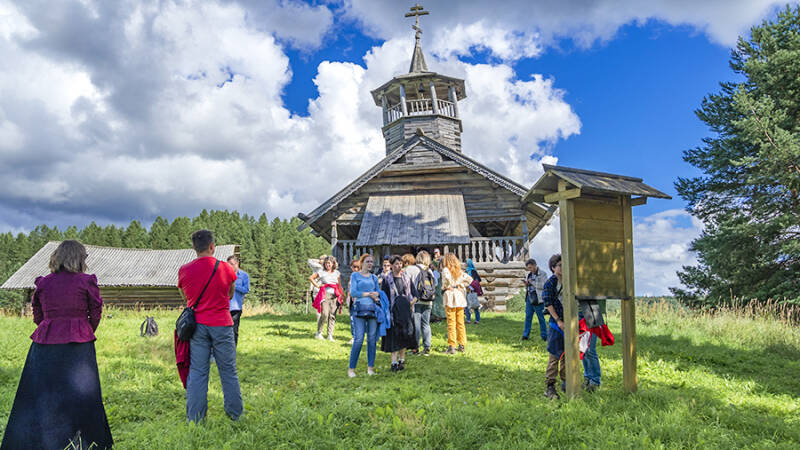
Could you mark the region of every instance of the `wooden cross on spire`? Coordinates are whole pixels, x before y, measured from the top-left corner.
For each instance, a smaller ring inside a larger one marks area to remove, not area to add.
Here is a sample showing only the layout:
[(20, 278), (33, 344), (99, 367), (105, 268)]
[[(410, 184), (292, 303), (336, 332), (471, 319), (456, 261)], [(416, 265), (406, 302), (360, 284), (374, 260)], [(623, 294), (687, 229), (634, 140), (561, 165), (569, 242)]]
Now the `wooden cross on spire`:
[(406, 13), (404, 17), (415, 17), (415, 24), (411, 27), (416, 31), (415, 38), (418, 42), (421, 36), (422, 30), (419, 26), (419, 17), (424, 15), (428, 15), (429, 13), (428, 11), (424, 11), (424, 7), (423, 7), (417, 3), (409, 9), (411, 12)]

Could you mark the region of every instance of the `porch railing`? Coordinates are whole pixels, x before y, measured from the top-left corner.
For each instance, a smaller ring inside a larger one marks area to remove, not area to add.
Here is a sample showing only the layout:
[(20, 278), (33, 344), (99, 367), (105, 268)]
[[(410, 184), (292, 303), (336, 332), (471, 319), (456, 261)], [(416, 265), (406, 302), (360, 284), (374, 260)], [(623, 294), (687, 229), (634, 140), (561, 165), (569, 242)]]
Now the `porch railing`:
[[(455, 253), (463, 263), (469, 257), (476, 263), (493, 262), (513, 262), (524, 261), (528, 256), (523, 236), (506, 236), (502, 237), (473, 237), (468, 244), (435, 245), (445, 253), (450, 252)], [(340, 267), (346, 268), (355, 259), (367, 252), (379, 257), (381, 256), (382, 247), (371, 247), (357, 246), (355, 240), (338, 240), (335, 255), (339, 261)]]
[[(435, 113), (433, 106), (432, 99), (414, 99), (406, 100), (406, 112), (407, 116), (431, 115)], [(438, 114), (453, 118), (459, 118), (455, 103), (445, 100), (437, 99), (436, 104), (438, 110)], [(387, 107), (386, 112), (386, 116), (387, 124), (404, 117), (403, 113), (402, 102), (394, 105)]]

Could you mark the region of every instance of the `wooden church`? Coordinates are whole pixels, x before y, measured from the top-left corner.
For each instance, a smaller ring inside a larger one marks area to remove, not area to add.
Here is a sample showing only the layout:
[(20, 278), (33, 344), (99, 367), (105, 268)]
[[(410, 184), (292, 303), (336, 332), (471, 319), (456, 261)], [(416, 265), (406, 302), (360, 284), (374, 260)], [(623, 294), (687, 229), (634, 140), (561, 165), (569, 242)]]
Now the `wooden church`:
[(429, 14), (417, 5), (405, 17), (415, 17), (416, 38), (409, 73), (397, 76), (371, 92), (374, 101), (382, 110), (386, 157), (311, 212), (297, 215), (304, 223), (299, 229), (311, 227), (315, 233), (330, 241), (333, 255), (337, 257), (341, 268), (347, 271), (351, 260), (366, 252), (378, 257), (436, 248), (457, 254), (462, 261), (472, 258), (485, 284), (485, 298), (490, 309), (504, 310), (507, 298), (517, 293), (522, 285), (530, 241), (549, 221), (557, 207), (526, 200), (527, 188), (462, 153), (461, 136), (463, 129), (458, 103), (467, 96), (464, 80), (428, 71), (420, 42), (419, 16)]

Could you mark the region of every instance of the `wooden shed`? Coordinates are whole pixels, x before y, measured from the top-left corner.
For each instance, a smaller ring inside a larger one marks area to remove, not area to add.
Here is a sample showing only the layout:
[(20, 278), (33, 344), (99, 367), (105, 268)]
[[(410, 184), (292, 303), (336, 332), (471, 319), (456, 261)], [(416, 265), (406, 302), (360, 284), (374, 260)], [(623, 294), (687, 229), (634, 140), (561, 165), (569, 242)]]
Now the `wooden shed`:
[[(374, 101), (382, 110), (386, 157), (309, 213), (297, 215), (304, 223), (299, 229), (309, 227), (318, 235), (330, 241), (333, 255), (337, 257), (345, 276), (351, 259), (366, 252), (379, 256), (439, 247), (443, 252), (453, 252), (463, 261), (471, 257), (485, 283), (485, 297), (491, 309), (504, 310), (507, 298), (518, 293), (524, 279), (524, 266), (531, 240), (549, 221), (556, 208), (523, 199), (528, 189), (461, 152), (462, 123), (457, 103), (467, 97), (463, 80), (428, 71), (420, 44), (419, 23), (409, 73), (396, 76), (370, 93)], [(409, 16), (425, 15), (421, 7), (415, 6)]]
[[(87, 273), (92, 273), (97, 276), (101, 294), (106, 304), (118, 306), (140, 306), (144, 307), (165, 306), (169, 307), (183, 305), (182, 299), (177, 289), (178, 271), (180, 267), (196, 258), (196, 254), (193, 249), (162, 250), (119, 248), (86, 245), (88, 254), (87, 261)], [(52, 240), (46, 244), (3, 284), (0, 288), (5, 289), (26, 290), (28, 302), (34, 288), (34, 281), (37, 277), (49, 274), (49, 261), (51, 255), (61, 242)], [(218, 245), (214, 257), (224, 261), (230, 256), (238, 253), (238, 245)]]
[(559, 204), (561, 234), (562, 278), (564, 311), (567, 394), (571, 396), (577, 395), (580, 389), (580, 379), (578, 337), (578, 302), (605, 299), (622, 299), (622, 330), (623, 380), (626, 391), (633, 392), (637, 389), (635, 322), (635, 307), (632, 206), (645, 204), (648, 197), (671, 199), (668, 195), (647, 185), (639, 178), (558, 166), (544, 165), (545, 173), (524, 197), (528, 200)]

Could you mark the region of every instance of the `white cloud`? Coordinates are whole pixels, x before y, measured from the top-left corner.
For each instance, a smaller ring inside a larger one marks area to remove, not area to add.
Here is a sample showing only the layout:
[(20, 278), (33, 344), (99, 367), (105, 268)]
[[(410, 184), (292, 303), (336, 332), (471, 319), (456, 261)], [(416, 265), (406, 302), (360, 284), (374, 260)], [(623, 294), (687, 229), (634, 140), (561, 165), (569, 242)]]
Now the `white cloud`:
[[(468, 54), (470, 49), (486, 50), (501, 60), (512, 60), (537, 55), (543, 46), (550, 45), (558, 38), (571, 38), (584, 47), (611, 39), (620, 27), (626, 24), (658, 20), (674, 26), (687, 25), (707, 35), (711, 40), (726, 46), (733, 46), (738, 36), (748, 31), (749, 27), (766, 17), (775, 8), (785, 5), (786, 0), (708, 0), (701, 2), (686, 0), (598, 0), (594, 1), (578, 0), (550, 1), (506, 0), (501, 3), (491, 4), (477, 0), (427, 0), (423, 5), (432, 14), (421, 19), (428, 45), (434, 52)], [(371, 0), (345, 0), (347, 14), (361, 22), (369, 33), (381, 38), (408, 36), (411, 20), (402, 20), (411, 2), (382, 2)]]
[(699, 236), (702, 230), (702, 223), (683, 210), (673, 209), (642, 217), (634, 217), (634, 228), (633, 232), (634, 244), (635, 283), (637, 295), (669, 295), (668, 288), (680, 285), (676, 272), (686, 265), (695, 265), (697, 261), (693, 253), (689, 251), (690, 242)]
[[(124, 222), (134, 218), (147, 222), (155, 215), (193, 215), (203, 208), (231, 208), (254, 214), (286, 217), (311, 209), (379, 160), (385, 153), (380, 127), (380, 108), (374, 105), (368, 92), (407, 68), (412, 42), (406, 38), (389, 40), (365, 54), (366, 69), (356, 64), (331, 61), (320, 63), (315, 81), (320, 96), (309, 101), (309, 116), (294, 116), (284, 106), (280, 95), (291, 77), (290, 61), (271, 32), (252, 25), (247, 10), (233, 2), (171, 2), (138, 4), (129, 9), (110, 9), (102, 1), (87, 9), (83, 3), (63, 3), (53, 12), (26, 4), (22, 8), (3, 3), (3, 21), (15, 24), (0, 42), (10, 64), (0, 69), (0, 133), (5, 138), (0, 155), (0, 175), (15, 187), (0, 193), (0, 200), (7, 206), (55, 211)], [(452, 57), (431, 63), (436, 70), (467, 79), (468, 97), (461, 108), (465, 126), (463, 151), (519, 181), (529, 183), (542, 172), (538, 160), (555, 141), (579, 132), (580, 122), (553, 81), (536, 74), (519, 79), (509, 65), (471, 65)]]

